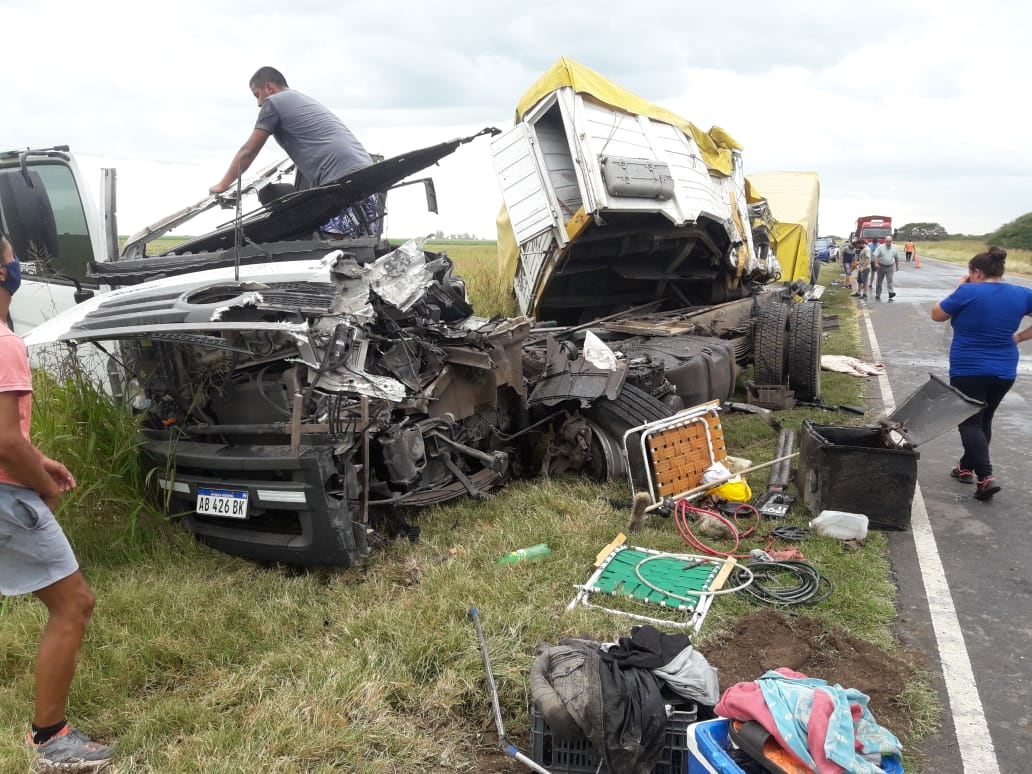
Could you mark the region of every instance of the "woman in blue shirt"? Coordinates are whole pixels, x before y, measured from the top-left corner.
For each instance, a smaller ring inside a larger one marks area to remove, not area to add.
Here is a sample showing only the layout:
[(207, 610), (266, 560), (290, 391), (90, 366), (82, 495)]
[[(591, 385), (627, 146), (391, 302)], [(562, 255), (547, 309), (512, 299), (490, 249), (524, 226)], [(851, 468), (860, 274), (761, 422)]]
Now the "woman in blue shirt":
[(993, 416), (998, 406), (1015, 381), (1018, 361), (1018, 343), (1032, 338), (1032, 326), (1017, 332), (1023, 317), (1032, 313), (1032, 289), (1003, 282), (1006, 250), (991, 246), (987, 252), (977, 254), (969, 261), (968, 272), (954, 292), (932, 309), (931, 318), (938, 322), (952, 321), (953, 337), (950, 352), (950, 383), (965, 394), (986, 404), (982, 410), (958, 426), (964, 451), (958, 465), (950, 472), (953, 477), (965, 483), (976, 483), (975, 499), (988, 502), (1002, 487), (994, 476), (989, 454)]

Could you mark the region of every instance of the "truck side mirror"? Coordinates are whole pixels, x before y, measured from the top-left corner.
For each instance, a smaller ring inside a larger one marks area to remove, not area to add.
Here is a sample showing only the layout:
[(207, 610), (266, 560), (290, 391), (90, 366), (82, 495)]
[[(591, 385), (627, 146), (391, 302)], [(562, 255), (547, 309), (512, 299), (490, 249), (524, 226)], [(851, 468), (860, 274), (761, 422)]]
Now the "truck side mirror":
[(49, 197), (39, 174), (31, 169), (21, 170), (12, 169), (0, 173), (0, 204), (3, 210), (9, 238), (16, 255), (23, 261), (46, 261), (56, 256), (58, 251), (57, 228)]
[(76, 304), (82, 303), (84, 301), (94, 297), (95, 293), (92, 289), (86, 289), (78, 288), (74, 293), (73, 297)]

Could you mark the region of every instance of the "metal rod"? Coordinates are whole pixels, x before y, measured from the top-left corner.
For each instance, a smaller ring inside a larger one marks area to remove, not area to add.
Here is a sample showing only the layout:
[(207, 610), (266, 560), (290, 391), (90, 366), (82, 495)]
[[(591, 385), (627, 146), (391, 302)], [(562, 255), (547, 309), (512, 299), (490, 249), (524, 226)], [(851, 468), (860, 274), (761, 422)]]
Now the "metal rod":
[[(188, 434), (205, 435), (216, 435), (228, 433), (251, 435), (276, 433), (289, 434), (291, 430), (291, 425), (288, 421), (279, 423), (255, 424), (208, 424), (185, 426), (182, 431)], [(327, 424), (300, 424), (300, 430), (301, 434), (329, 433), (331, 427)], [(349, 432), (357, 429), (357, 423), (350, 420), (348, 429), (341, 432)]]
[(368, 396), (362, 395), (360, 399), (362, 430), (362, 462), (363, 466), (362, 475), (362, 501), (361, 524), (368, 524), (369, 502), (370, 457), (369, 431), (370, 427)]
[(543, 335), (553, 335), (558, 337), (592, 327), (592, 326), (641, 311), (651, 306), (656, 306), (661, 302), (654, 300), (637, 306), (595, 319), (589, 322), (572, 327), (551, 329), (543, 328), (530, 331), (528, 336)]
[(234, 281), (239, 282), (240, 257), (240, 253), (242, 230), (242, 171), (238, 164), (238, 172), (236, 182), (236, 205), (234, 229)]
[(498, 473), (504, 472), (507, 467), (507, 455), (501, 456), (497, 453), (493, 455), (455, 441), (445, 436), (439, 432), (434, 431), (427, 434), (436, 438), (440, 441), (462, 453), (479, 461), (486, 467)]
[(290, 444), (291, 452), (296, 455), (300, 454), (301, 420), (303, 401), (303, 396), (299, 393), (295, 393), (293, 397), (293, 408), (290, 425)]
[[(790, 466), (787, 460), (779, 463), (772, 468), (769, 484), (771, 488), (775, 487), (781, 489), (787, 486), (790, 478)], [(795, 430), (788, 428), (783, 428), (779, 435), (776, 457), (781, 457), (791, 453), (794, 447), (795, 435)]]
[[(739, 475), (743, 476), (758, 470), (771, 466), (775, 464), (798, 456), (799, 452), (794, 453), (757, 465), (751, 467), (736, 474), (731, 475), (712, 482), (700, 485), (686, 491), (673, 496), (672, 499), (677, 500), (684, 499), (716, 487), (731, 480)], [(661, 509), (664, 505), (663, 500), (648, 506), (645, 510), (646, 513)]]
[(539, 774), (551, 774), (548, 770), (542, 767), (530, 758), (521, 752), (513, 745), (508, 742), (504, 728), (498, 694), (485, 638), (483, 632), (477, 607), (471, 607), (469, 613), (473, 622), (484, 664), (491, 695), (495, 721), (501, 749), (505, 753)]

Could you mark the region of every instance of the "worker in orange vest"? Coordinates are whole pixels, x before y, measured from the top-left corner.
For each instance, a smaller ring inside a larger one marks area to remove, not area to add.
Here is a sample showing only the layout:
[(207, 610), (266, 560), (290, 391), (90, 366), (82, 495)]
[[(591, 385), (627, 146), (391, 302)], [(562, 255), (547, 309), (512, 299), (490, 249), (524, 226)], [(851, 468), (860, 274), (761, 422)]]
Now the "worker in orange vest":
[(911, 262), (915, 256), (916, 252), (915, 246), (913, 242), (909, 241), (904, 244), (905, 260), (907, 262)]

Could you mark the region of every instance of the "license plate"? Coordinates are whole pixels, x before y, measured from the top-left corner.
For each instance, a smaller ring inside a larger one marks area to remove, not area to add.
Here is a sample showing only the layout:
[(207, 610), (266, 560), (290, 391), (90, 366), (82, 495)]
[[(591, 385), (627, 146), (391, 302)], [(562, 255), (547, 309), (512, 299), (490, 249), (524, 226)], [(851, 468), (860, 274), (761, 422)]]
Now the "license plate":
[(198, 514), (215, 516), (227, 518), (247, 519), (248, 495), (247, 491), (211, 489), (198, 487), (197, 492), (196, 510)]

